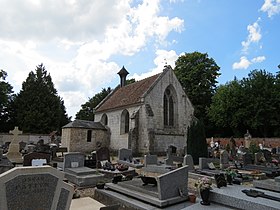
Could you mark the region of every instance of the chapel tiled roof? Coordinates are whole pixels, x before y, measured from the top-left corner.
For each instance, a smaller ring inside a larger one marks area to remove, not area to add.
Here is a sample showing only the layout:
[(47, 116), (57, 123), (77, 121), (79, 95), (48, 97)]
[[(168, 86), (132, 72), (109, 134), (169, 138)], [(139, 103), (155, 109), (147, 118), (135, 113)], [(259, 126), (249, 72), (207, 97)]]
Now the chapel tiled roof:
[(69, 123), (62, 127), (63, 128), (82, 128), (91, 129), (106, 130), (106, 128), (99, 122), (90, 121), (84, 120), (76, 120), (78, 119), (74, 120), (74, 121)]
[(109, 94), (107, 98), (97, 106), (96, 112), (100, 112), (123, 107), (140, 103), (141, 99), (144, 95), (154, 83), (156, 80), (161, 74), (157, 74), (155, 75), (147, 78), (128, 85), (122, 87), (118, 87), (111, 93), (113, 94)]

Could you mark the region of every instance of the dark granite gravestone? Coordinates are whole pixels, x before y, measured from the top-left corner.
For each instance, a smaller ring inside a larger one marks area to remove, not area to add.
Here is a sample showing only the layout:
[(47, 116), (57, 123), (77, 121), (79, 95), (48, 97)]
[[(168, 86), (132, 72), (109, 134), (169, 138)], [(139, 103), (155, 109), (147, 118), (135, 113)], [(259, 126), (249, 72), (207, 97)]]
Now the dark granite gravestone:
[(245, 153), (242, 157), (243, 163), (243, 165), (253, 164), (253, 155), (249, 153)]
[(227, 186), (227, 182), (225, 178), (225, 175), (223, 174), (215, 174), (214, 177), (216, 182), (217, 188), (224, 187), (222, 186), (226, 187)]
[(221, 169), (225, 169), (225, 168), (229, 167), (229, 155), (227, 151), (226, 150), (222, 150), (224, 151), (221, 151), (220, 156), (220, 167)]
[(101, 161), (106, 161), (110, 162), (110, 158), (109, 149), (106, 147), (102, 147), (96, 151), (96, 158), (97, 164), (97, 168), (101, 168)]
[(32, 160), (39, 159), (45, 159), (48, 165), (50, 162), (51, 155), (46, 153), (43, 153), (33, 152), (25, 155), (24, 154), (23, 161), (23, 166), (32, 166)]
[(70, 206), (74, 189), (71, 185), (68, 184), (63, 181), (63, 174), (57, 170), (49, 166), (43, 166), (41, 167), (18, 167), (14, 168), (7, 172), (0, 175), (0, 194), (2, 195), (0, 199), (0, 209), (11, 210), (20, 210), (25, 209), (32, 210), (36, 210), (40, 209), (45, 210), (68, 210)]
[(19, 149), (20, 153), (22, 150), (23, 152), (26, 146), (28, 144), (22, 141), (20, 142), (19, 143)]
[(270, 151), (265, 149), (263, 150), (262, 151), (262, 152), (264, 156), (264, 157), (269, 164), (272, 160), (272, 155)]

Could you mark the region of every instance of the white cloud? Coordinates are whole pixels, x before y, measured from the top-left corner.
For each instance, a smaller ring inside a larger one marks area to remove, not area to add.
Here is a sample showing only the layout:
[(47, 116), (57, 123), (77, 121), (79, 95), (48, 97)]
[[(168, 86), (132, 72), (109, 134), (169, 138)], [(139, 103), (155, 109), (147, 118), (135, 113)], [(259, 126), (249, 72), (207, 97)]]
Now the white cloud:
[[(80, 109), (80, 105), (84, 103), (97, 92), (117, 77), (116, 73), (121, 68), (112, 58), (116, 56), (131, 56), (145, 49), (148, 45), (155, 44), (159, 46), (166, 43), (166, 39), (171, 31), (179, 32), (183, 30), (184, 21), (176, 17), (171, 18), (160, 15), (160, 0), (144, 0), (133, 6), (133, 1), (124, 0), (114, 1), (87, 0), (79, 1), (75, 0), (63, 1), (52, 0), (46, 1), (1, 0), (0, 5), (0, 50), (1, 68), (8, 71), (8, 79), (12, 85), (17, 84), (16, 92), (20, 89), (20, 85), (26, 78), (29, 72), (34, 70), (38, 64), (43, 63), (51, 75), (59, 94), (63, 97), (68, 114), (73, 116)], [(176, 52), (158, 51), (156, 55), (165, 57), (169, 65), (169, 60)], [(161, 62), (156, 60), (156, 65)]]
[(175, 61), (177, 60), (178, 56), (174, 50), (167, 51), (165, 50), (157, 50), (156, 53), (156, 57), (154, 60), (154, 64), (157, 66), (148, 72), (141, 74), (142, 75), (136, 74), (132, 75), (131, 78), (135, 78), (137, 81), (151, 76), (161, 72), (163, 71), (165, 65), (170, 65), (174, 70), (175, 66)]
[(263, 62), (266, 58), (265, 56), (259, 56), (251, 59), (251, 61), (246, 58), (248, 57), (243, 56), (241, 57), (239, 62), (235, 62), (232, 66), (233, 69), (246, 69), (251, 65), (255, 63), (259, 63)]
[(267, 12), (268, 16), (269, 17), (271, 18), (272, 16), (277, 14), (280, 13), (280, 0), (265, 0), (265, 1), (260, 10), (263, 12)]
[(254, 57), (256, 58), (251, 59), (252, 63), (259, 63), (263, 62), (266, 58), (265, 56), (257, 56), (259, 57)]
[(247, 69), (252, 63), (244, 56), (241, 57), (239, 62), (235, 62), (232, 66), (233, 69)]
[(258, 22), (262, 19), (258, 18), (258, 20), (254, 23), (251, 25), (249, 25), (248, 24), (247, 29), (249, 33), (248, 37), (247, 35), (247, 39), (246, 41), (242, 41), (242, 43), (241, 43), (243, 47), (242, 51), (246, 54), (249, 48), (252, 43), (258, 43), (262, 36), (261, 34), (261, 30), (259, 25)]

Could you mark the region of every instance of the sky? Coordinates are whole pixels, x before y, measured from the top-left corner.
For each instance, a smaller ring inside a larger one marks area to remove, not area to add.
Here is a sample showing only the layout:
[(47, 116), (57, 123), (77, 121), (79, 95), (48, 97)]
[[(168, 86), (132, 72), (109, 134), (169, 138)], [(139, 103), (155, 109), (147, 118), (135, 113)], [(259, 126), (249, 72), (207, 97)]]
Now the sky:
[(280, 70), (276, 67), (280, 64), (280, 0), (134, 0), (0, 0), (0, 68), (8, 73), (6, 81), (13, 86), (14, 93), (19, 93), (29, 73), (42, 63), (51, 77), (58, 94), (64, 101), (67, 113), (73, 120), (83, 104), (104, 88), (110, 87), (114, 88), (118, 85), (120, 80), (117, 72), (124, 66), (130, 74), (126, 78), (139, 80), (155, 74), (161, 72), (166, 64), (175, 67), (175, 62), (180, 55), (197, 51), (203, 53), (207, 53), (209, 57), (214, 59), (220, 68), (219, 84), (224, 84), (236, 78), (241, 79), (247, 76), (253, 69), (263, 69), (274, 74)]

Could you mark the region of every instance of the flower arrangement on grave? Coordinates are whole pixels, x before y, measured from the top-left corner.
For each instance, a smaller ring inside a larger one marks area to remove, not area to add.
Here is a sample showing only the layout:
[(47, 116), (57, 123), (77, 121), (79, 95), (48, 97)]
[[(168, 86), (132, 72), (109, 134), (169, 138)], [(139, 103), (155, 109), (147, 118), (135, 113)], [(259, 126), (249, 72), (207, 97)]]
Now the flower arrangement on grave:
[(195, 181), (195, 187), (200, 191), (206, 189), (213, 189), (211, 188), (212, 182), (212, 181), (209, 177), (205, 176), (203, 177), (198, 179), (196, 183)]
[(237, 175), (236, 171), (230, 168), (227, 168), (225, 171), (227, 182), (227, 183), (231, 185), (233, 181), (233, 180)]
[(237, 172), (234, 170), (230, 168), (226, 168), (228, 169), (225, 169), (225, 172), (227, 176), (231, 176), (233, 178), (237, 176)]
[(125, 164), (118, 164), (116, 165), (116, 169), (118, 169), (120, 171), (125, 171), (129, 169), (129, 166)]
[(197, 182), (195, 182), (195, 187), (199, 190), (202, 201), (200, 203), (203, 205), (210, 205), (209, 197), (210, 195), (210, 189), (213, 189), (211, 188), (212, 182), (212, 181), (209, 177), (205, 176), (197, 180)]

